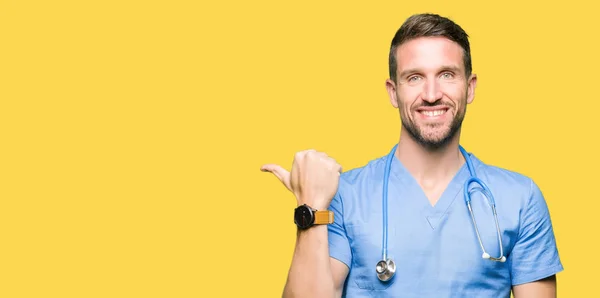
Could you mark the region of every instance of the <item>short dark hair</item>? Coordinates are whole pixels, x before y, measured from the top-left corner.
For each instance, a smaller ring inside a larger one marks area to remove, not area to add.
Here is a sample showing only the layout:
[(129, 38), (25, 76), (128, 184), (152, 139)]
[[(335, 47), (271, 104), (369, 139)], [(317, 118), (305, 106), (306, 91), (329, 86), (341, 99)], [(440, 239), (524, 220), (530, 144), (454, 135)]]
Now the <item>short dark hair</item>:
[(395, 82), (397, 68), (396, 51), (400, 45), (410, 40), (421, 37), (445, 37), (459, 44), (463, 49), (463, 58), (467, 79), (471, 74), (472, 70), (469, 37), (465, 31), (457, 24), (448, 18), (440, 16), (436, 14), (427, 13), (411, 15), (401, 26), (397, 31), (391, 43), (389, 55), (389, 74), (391, 79)]

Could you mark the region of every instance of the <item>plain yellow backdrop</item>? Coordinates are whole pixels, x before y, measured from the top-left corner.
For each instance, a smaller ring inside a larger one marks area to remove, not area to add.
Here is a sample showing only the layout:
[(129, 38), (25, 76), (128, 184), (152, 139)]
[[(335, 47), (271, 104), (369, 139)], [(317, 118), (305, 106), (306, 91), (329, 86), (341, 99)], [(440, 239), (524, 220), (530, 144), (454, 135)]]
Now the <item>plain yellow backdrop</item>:
[(344, 1), (170, 1), (1, 1), (0, 14), (0, 297), (280, 297), (291, 259), (296, 235), (291, 215), (296, 201), (272, 175), (258, 170), (263, 163), (278, 163), (290, 169), (294, 152), (310, 148), (327, 152), (349, 170), (387, 153), (399, 137), (399, 116), (389, 102), (384, 88), (389, 42), (402, 22), (413, 13), (434, 11), (458, 22), (471, 37), (474, 72), (479, 76), (474, 103), (469, 106), (461, 143), (486, 162), (526, 174), (540, 184), (550, 208), (561, 258), (566, 270), (558, 276), (559, 297), (587, 297), (597, 290), (599, 208), (598, 181), (599, 80), (597, 8), (584, 1), (539, 2), (431, 1), (423, 2), (381, 1), (354, 2)]

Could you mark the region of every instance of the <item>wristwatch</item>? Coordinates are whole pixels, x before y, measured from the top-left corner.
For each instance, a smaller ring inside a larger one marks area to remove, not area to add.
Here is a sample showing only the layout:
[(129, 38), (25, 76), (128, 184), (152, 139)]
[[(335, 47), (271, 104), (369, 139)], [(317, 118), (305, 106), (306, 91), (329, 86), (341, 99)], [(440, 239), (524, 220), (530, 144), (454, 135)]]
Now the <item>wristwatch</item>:
[(315, 225), (330, 224), (334, 222), (334, 216), (333, 212), (328, 210), (322, 211), (316, 210), (305, 204), (299, 206), (295, 209), (294, 216), (294, 223), (301, 229), (307, 229)]

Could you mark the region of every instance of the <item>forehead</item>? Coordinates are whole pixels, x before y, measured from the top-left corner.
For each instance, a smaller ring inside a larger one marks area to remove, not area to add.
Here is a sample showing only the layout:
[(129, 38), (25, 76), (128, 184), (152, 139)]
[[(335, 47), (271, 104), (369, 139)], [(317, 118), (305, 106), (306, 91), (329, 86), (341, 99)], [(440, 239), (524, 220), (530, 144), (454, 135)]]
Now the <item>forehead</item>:
[(464, 70), (463, 57), (463, 50), (459, 44), (443, 37), (420, 37), (404, 43), (396, 49), (397, 70), (400, 72), (405, 69), (415, 69), (435, 70), (441, 67), (452, 65)]

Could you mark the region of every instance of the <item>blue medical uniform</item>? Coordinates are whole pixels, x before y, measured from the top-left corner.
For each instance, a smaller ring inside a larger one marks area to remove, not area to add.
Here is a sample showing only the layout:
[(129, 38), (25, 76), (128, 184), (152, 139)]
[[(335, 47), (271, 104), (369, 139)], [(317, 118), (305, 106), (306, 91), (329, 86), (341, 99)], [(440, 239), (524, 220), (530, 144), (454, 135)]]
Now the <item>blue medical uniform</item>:
[[(397, 158), (393, 158), (389, 180), (388, 207), (388, 256), (396, 262), (397, 271), (392, 281), (382, 282), (377, 277), (375, 269), (377, 263), (382, 257), (382, 191), (385, 163), (385, 157), (372, 160), (364, 166), (345, 172), (341, 175), (338, 191), (328, 209), (334, 212), (334, 223), (328, 226), (330, 256), (346, 264), (350, 269), (344, 288), (344, 297), (437, 297), (510, 297), (511, 286), (530, 282), (555, 274), (563, 269), (558, 253), (548, 208), (540, 189), (531, 179), (521, 174), (497, 167), (485, 164), (470, 152), (470, 158), (477, 175), (490, 189), (495, 200), (506, 262), (497, 262), (482, 258), (482, 253), (469, 212), (465, 203), (463, 189), (464, 183), (470, 176), (466, 163), (462, 166), (436, 204), (432, 206), (421, 187)], [(485, 198), (477, 192), (472, 195), (472, 207), (482, 240), (487, 252), (493, 257), (501, 256), (494, 218)], [(478, 184), (472, 184), (471, 188), (477, 188)]]

